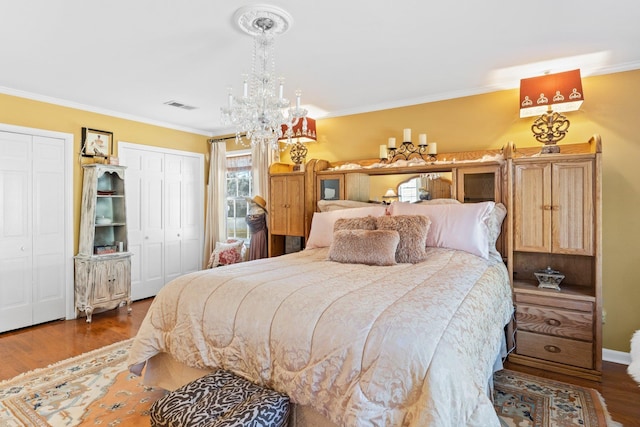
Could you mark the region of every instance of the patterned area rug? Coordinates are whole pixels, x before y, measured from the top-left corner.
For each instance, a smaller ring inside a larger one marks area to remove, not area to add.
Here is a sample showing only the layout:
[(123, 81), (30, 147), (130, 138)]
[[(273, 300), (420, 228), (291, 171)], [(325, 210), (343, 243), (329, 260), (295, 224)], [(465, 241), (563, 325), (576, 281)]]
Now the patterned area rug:
[(163, 390), (147, 387), (141, 384), (141, 378), (129, 373), (126, 364), (128, 353), (132, 340), (127, 340), (82, 355), (59, 362), (46, 368), (34, 370), (0, 383), (0, 427), (36, 427), (90, 426), (99, 425), (103, 427), (124, 426), (149, 426), (149, 410), (153, 402), (164, 394)]
[[(127, 340), (83, 355), (62, 361), (49, 367), (28, 372), (0, 383), (0, 427), (42, 427), (100, 426), (104, 427), (125, 426), (149, 426), (149, 410), (153, 402), (163, 395), (164, 391), (141, 385), (141, 378), (130, 374), (126, 367), (127, 354), (132, 340)], [(504, 370), (495, 374), (495, 406), (503, 427), (567, 427), (571, 426), (590, 427), (616, 426), (610, 421), (602, 400), (597, 391), (511, 371)]]
[(529, 375), (505, 369), (494, 374), (494, 406), (504, 427), (589, 427), (602, 426), (615, 427), (621, 425), (612, 421), (606, 409), (604, 401), (598, 391), (591, 389)]

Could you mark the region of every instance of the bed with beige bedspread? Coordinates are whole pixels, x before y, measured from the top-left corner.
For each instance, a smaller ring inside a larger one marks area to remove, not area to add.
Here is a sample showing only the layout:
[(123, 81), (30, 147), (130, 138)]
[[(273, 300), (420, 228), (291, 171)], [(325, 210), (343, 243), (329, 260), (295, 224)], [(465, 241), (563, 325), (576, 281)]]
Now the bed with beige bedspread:
[[(278, 257), (237, 264), (185, 275), (165, 286), (154, 300), (134, 342), (129, 359), (132, 372), (139, 373), (150, 358), (165, 353), (181, 365), (206, 370), (224, 368), (261, 385), (286, 393), (295, 404), (309, 407), (339, 426), (500, 426), (487, 391), (495, 361), (504, 344), (504, 330), (513, 310), (507, 271), (503, 263), (453, 249), (427, 248), (428, 257), (423, 263), (374, 266), (333, 262), (327, 259), (328, 248), (318, 248)], [(155, 372), (150, 375), (156, 378), (170, 372)]]

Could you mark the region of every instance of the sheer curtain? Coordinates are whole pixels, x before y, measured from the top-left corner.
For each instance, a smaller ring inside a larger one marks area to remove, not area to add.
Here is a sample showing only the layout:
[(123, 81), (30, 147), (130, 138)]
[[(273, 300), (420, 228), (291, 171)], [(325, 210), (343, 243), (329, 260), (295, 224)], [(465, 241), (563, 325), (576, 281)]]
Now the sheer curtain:
[(227, 235), (226, 228), (227, 205), (226, 196), (226, 140), (210, 140), (210, 156), (209, 171), (207, 187), (207, 200), (205, 224), (205, 239), (204, 248), (203, 267), (205, 269), (217, 241), (224, 241)]
[(252, 146), (251, 152), (252, 154), (252, 177), (253, 195), (259, 195), (267, 201), (267, 211), (269, 208), (269, 185), (268, 181), (269, 165), (273, 162), (279, 162), (279, 152), (270, 148), (264, 144)]

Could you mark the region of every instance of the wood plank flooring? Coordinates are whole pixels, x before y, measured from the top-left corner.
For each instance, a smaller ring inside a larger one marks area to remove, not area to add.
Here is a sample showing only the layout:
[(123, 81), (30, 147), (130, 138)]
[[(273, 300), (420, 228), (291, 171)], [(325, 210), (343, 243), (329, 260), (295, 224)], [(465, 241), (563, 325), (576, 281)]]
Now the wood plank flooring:
[[(47, 366), (55, 362), (122, 340), (134, 337), (153, 299), (133, 302), (131, 315), (127, 315), (126, 308), (121, 308), (93, 315), (93, 322), (89, 324), (82, 318), (70, 321), (62, 320), (0, 334), (0, 381), (29, 370)], [(640, 426), (640, 387), (626, 374), (626, 365), (604, 362), (603, 367), (603, 378), (601, 383), (551, 373), (536, 369), (506, 363), (507, 368), (595, 389), (601, 393), (614, 420), (622, 423), (625, 427)]]

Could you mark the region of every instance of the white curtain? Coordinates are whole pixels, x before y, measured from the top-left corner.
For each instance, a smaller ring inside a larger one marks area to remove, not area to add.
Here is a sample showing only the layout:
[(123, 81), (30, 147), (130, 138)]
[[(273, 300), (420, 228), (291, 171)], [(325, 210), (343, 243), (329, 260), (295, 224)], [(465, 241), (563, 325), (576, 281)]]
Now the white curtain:
[(205, 269), (217, 241), (224, 241), (227, 235), (226, 224), (227, 209), (226, 192), (226, 141), (215, 141), (210, 141), (210, 152), (209, 173), (207, 187), (207, 200), (205, 224), (205, 239), (204, 248), (203, 267)]
[(253, 195), (259, 195), (267, 201), (267, 210), (269, 207), (269, 184), (268, 180), (269, 166), (271, 163), (279, 161), (279, 152), (268, 147), (264, 143), (256, 146), (252, 146), (251, 152), (252, 154), (252, 179)]

